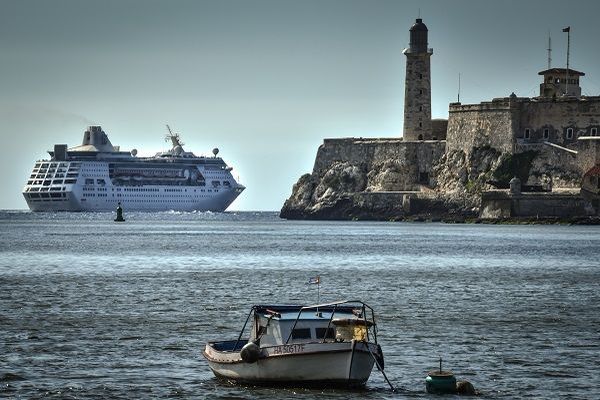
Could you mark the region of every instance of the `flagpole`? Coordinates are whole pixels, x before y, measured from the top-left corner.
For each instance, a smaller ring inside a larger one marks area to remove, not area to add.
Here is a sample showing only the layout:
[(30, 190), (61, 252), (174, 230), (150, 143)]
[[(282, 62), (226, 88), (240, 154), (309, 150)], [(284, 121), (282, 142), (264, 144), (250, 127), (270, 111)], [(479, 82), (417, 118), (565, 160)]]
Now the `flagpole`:
[(319, 312), (319, 308), (318, 306), (320, 303), (320, 275), (316, 275), (314, 278), (312, 277), (309, 279), (308, 284), (317, 284), (317, 301), (316, 306), (317, 304), (316, 310), (316, 314), (317, 316), (321, 316)]
[[(317, 304), (320, 304), (320, 275), (317, 275), (317, 283), (318, 299)], [(319, 310), (317, 306), (316, 313), (317, 314), (315, 315), (320, 316)]]
[(566, 95), (568, 95), (569, 77), (569, 65), (570, 45), (570, 26), (565, 29), (566, 31), (568, 36), (567, 47), (567, 54), (566, 73), (566, 87), (565, 92), (566, 90)]

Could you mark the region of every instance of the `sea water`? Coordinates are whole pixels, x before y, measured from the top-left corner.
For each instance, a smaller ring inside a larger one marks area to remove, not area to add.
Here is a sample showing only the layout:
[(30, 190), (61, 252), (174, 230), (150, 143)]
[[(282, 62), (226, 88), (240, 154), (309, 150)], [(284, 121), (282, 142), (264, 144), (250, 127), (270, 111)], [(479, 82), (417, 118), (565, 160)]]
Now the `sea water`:
[[(425, 392), (424, 379), (442, 356), (445, 368), (472, 383), (485, 399), (547, 398), (598, 398), (600, 394), (600, 227), (581, 226), (458, 225), (430, 223), (280, 221), (276, 213), (126, 213), (126, 223), (113, 223), (114, 214), (0, 212), (0, 397), (19, 398), (270, 398), (274, 399), (297, 398), (433, 398)], [(317, 285), (307, 285), (309, 277), (321, 276), (320, 302), (361, 298), (375, 309), (387, 375), (399, 391), (393, 394), (375, 368), (364, 390), (272, 388), (233, 385), (215, 380), (201, 354), (205, 341), (236, 338), (251, 305), (259, 303), (316, 304)]]

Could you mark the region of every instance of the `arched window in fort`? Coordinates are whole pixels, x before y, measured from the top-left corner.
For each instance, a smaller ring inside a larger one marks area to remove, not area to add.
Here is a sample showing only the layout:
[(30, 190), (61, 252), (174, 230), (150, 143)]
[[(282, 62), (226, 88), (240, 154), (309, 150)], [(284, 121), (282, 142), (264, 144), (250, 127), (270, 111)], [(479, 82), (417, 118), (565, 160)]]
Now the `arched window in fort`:
[(419, 111), (423, 111), (423, 107), (421, 106), (419, 106)]
[(528, 128), (526, 128), (524, 132), (524, 138), (526, 139), (530, 139), (531, 134), (531, 130)]
[(543, 138), (545, 139), (549, 139), (549, 135), (550, 131), (549, 128), (544, 128), (543, 133)]
[(597, 127), (593, 127), (592, 129), (591, 127), (591, 136), (597, 136)]
[(573, 137), (573, 130), (574, 132), (573, 128), (567, 128), (566, 134), (566, 138), (568, 139), (572, 139)]
[(423, 135), (421, 134), (418, 135), (418, 140), (422, 141), (423, 139)]

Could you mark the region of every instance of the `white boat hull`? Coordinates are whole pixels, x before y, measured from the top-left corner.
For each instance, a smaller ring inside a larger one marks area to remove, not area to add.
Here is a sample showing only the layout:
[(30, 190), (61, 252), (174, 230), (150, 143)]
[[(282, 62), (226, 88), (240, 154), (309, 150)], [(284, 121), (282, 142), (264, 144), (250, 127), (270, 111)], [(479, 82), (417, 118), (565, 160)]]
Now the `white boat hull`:
[(261, 348), (261, 358), (253, 363), (247, 363), (242, 360), (238, 352), (221, 352), (214, 349), (211, 344), (207, 344), (204, 354), (212, 371), (217, 377), (231, 380), (256, 384), (280, 383), (306, 385), (338, 385), (357, 386), (364, 385), (367, 381), (373, 368), (375, 361), (369, 350), (375, 355), (381, 356), (380, 348), (374, 343), (351, 341), (353, 342), (339, 342), (294, 344)]

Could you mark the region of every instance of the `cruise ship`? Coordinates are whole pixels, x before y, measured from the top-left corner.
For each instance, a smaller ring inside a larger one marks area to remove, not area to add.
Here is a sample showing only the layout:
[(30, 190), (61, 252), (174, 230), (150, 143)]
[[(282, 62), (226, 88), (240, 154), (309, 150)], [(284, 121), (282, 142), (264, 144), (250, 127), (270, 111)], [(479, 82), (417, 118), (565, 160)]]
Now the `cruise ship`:
[(137, 150), (121, 151), (119, 146), (114, 146), (100, 126), (90, 126), (84, 133), (82, 145), (69, 148), (64, 144), (56, 144), (53, 151), (48, 151), (51, 159), (37, 161), (23, 191), (24, 197), (31, 211), (106, 211), (115, 210), (119, 203), (127, 211), (204, 211), (223, 212), (246, 188), (235, 180), (231, 173), (232, 169), (218, 155), (218, 149), (213, 149), (213, 156), (198, 156), (184, 150), (180, 137), (167, 126), (168, 133), (165, 139), (171, 142), (173, 148), (150, 157), (137, 157)]

